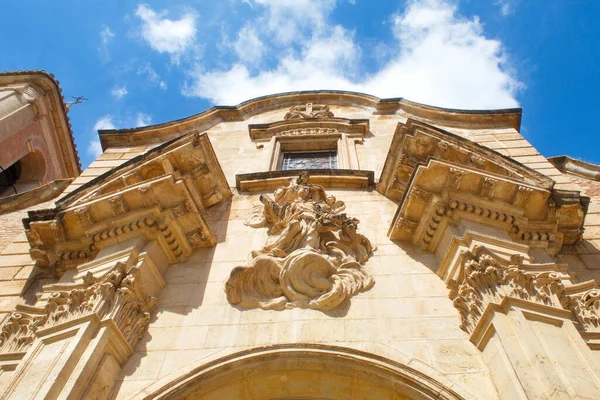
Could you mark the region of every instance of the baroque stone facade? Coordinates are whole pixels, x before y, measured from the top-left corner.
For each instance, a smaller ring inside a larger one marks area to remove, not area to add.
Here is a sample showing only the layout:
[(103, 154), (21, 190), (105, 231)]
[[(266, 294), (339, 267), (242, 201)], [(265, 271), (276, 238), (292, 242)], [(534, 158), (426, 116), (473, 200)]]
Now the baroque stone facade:
[[(54, 187), (53, 192), (65, 191), (55, 201), (20, 212), (9, 207), (0, 222), (23, 218), (24, 229), (0, 255), (0, 289), (0, 398), (221, 399), (323, 398), (334, 399), (595, 399), (600, 388), (600, 290), (597, 284), (600, 253), (600, 199), (594, 190), (597, 180), (594, 166), (548, 162), (520, 134), (520, 109), (476, 112), (439, 109), (396, 98), (388, 100), (357, 93), (322, 91), (269, 95), (231, 107), (217, 107), (184, 119), (150, 127), (99, 132), (104, 153), (72, 184)], [(30, 207), (24, 196), (20, 207)]]

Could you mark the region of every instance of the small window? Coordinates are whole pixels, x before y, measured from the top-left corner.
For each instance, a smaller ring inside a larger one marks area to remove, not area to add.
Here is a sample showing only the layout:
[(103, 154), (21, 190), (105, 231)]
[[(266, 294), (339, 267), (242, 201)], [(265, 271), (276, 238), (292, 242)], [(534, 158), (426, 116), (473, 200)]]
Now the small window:
[(337, 169), (337, 151), (324, 151), (322, 152), (284, 152), (281, 166), (281, 170), (291, 170), (314, 169)]

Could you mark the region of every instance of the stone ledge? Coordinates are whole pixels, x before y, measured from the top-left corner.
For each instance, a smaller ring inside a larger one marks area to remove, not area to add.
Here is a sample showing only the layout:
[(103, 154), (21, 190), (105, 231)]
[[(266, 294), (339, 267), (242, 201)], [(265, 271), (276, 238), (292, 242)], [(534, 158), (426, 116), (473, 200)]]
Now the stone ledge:
[(270, 171), (236, 175), (236, 187), (240, 193), (245, 192), (255, 192), (272, 191), (281, 186), (287, 184), (290, 178), (296, 178), (300, 172), (306, 171), (310, 175), (309, 182), (312, 184), (317, 184), (327, 188), (364, 189), (369, 189), (373, 187), (374, 183), (374, 172), (366, 170), (330, 169), (310, 169), (306, 170)]
[(49, 183), (22, 193), (9, 196), (0, 199), (0, 215), (30, 207), (32, 206), (55, 198), (61, 194), (73, 180), (71, 177), (67, 179), (58, 179)]

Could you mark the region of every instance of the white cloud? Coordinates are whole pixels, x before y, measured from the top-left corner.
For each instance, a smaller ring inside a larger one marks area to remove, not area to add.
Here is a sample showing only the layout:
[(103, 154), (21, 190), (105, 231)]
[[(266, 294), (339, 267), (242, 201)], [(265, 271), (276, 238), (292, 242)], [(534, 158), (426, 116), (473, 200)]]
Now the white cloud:
[(514, 12), (514, 8), (510, 1), (508, 0), (498, 0), (494, 2), (494, 5), (499, 6), (500, 8), (501, 15), (505, 17), (513, 13)]
[(94, 125), (93, 130), (94, 139), (88, 142), (87, 152), (94, 158), (96, 158), (102, 153), (102, 149), (97, 133), (98, 130), (109, 129), (115, 129), (115, 126), (112, 121), (113, 117), (110, 115), (104, 115), (97, 120)]
[(136, 115), (135, 126), (138, 127), (147, 126), (151, 124), (152, 120), (151, 115), (145, 113), (139, 112)]
[(87, 153), (94, 158), (96, 158), (102, 154), (102, 148), (99, 140), (97, 131), (100, 130), (116, 129), (115, 123), (117, 123), (121, 126), (136, 127), (148, 126), (152, 123), (152, 119), (151, 115), (142, 112), (138, 112), (134, 114), (127, 114), (121, 118), (108, 114), (105, 115), (97, 119), (92, 129), (94, 139), (88, 142)]
[(101, 30), (99, 34), (100, 39), (100, 43), (98, 49), (101, 57), (104, 61), (108, 61), (110, 58), (110, 53), (108, 47), (109, 44), (115, 36), (115, 35), (108, 26), (103, 25)]
[(152, 86), (156, 86), (163, 90), (167, 90), (167, 84), (156, 72), (150, 63), (138, 68), (137, 74), (146, 77), (148, 81)]
[(117, 99), (121, 99), (122, 98), (129, 93), (127, 89), (126, 85), (122, 85), (124, 86), (115, 86), (111, 91), (111, 95)]
[(286, 44), (298, 39), (307, 30), (318, 31), (325, 28), (327, 15), (335, 8), (335, 0), (254, 0), (254, 2), (264, 7), (265, 13), (260, 19), (266, 21), (265, 25), (267, 29), (272, 35), (273, 41)]
[(185, 13), (180, 19), (176, 20), (165, 18), (166, 12), (157, 13), (148, 6), (142, 4), (136, 9), (136, 14), (142, 21), (140, 32), (141, 36), (152, 48), (160, 53), (167, 53), (171, 56), (171, 60), (177, 64), (181, 55), (187, 50), (194, 46), (196, 34), (196, 14), (192, 12)]
[(115, 36), (115, 35), (108, 26), (103, 25), (102, 29), (100, 33), (101, 44), (105, 46), (109, 44), (109, 43)]
[(244, 26), (238, 33), (238, 37), (234, 45), (235, 50), (238, 56), (242, 61), (254, 64), (261, 60), (263, 58), (265, 50), (265, 46), (261, 40), (259, 39), (255, 30), (249, 26)]
[[(278, 54), (274, 67), (252, 72), (249, 62), (240, 57), (239, 61), (228, 67), (209, 71), (197, 64), (189, 73), (190, 78), (183, 90), (184, 95), (207, 98), (217, 104), (234, 104), (261, 95), (295, 90), (332, 89), (361, 91), (383, 97), (399, 97), (434, 105), (457, 108), (493, 108), (518, 106), (515, 96), (521, 85), (510, 68), (501, 42), (486, 38), (481, 24), (477, 18), (468, 19), (459, 15), (456, 4), (442, 0), (416, 0), (409, 2), (403, 12), (391, 16), (391, 26), (395, 39), (393, 43), (384, 43), (389, 50), (379, 69), (368, 75), (360, 75), (361, 51), (352, 32), (340, 26), (328, 23), (327, 17), (335, 2), (327, 1), (320, 8), (315, 1), (307, 0), (298, 1), (254, 0), (265, 7), (259, 21), (268, 20), (257, 38), (268, 45), (263, 54)], [(289, 29), (296, 35), (294, 42), (284, 46), (281, 42), (286, 40)], [(317, 13), (310, 14), (311, 6), (316, 6)]]

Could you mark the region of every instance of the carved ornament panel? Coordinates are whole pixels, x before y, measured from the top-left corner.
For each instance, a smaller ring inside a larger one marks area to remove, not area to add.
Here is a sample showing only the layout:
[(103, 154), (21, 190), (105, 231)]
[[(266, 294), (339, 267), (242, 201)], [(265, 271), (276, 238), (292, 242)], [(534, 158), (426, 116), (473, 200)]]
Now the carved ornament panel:
[(263, 247), (252, 252), (252, 260), (249, 265), (234, 268), (226, 284), (227, 299), (231, 304), (241, 308), (283, 309), (296, 307), (311, 308), (325, 311), (335, 309), (347, 303), (351, 297), (372, 287), (374, 280), (364, 266), (376, 247), (364, 236), (357, 231), (359, 221), (344, 214), (345, 203), (327, 194), (322, 186), (308, 183), (308, 174), (304, 173), (297, 178), (291, 179), (289, 185), (275, 190), (274, 198), (264, 195), (260, 196), (261, 205), (255, 206), (251, 214), (246, 220), (246, 225), (256, 228), (268, 227), (269, 238)]
[(30, 253), (39, 266), (54, 266), (60, 272), (93, 258), (99, 249), (116, 241), (136, 236), (142, 236), (150, 240), (156, 239), (170, 262), (181, 260), (190, 255), (194, 248), (214, 246), (216, 239), (204, 219), (205, 209), (231, 196), (227, 182), (206, 135), (191, 134), (167, 143), (112, 170), (108, 173), (97, 178), (58, 202), (56, 209), (30, 212), (26, 232), (32, 248)]

